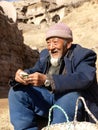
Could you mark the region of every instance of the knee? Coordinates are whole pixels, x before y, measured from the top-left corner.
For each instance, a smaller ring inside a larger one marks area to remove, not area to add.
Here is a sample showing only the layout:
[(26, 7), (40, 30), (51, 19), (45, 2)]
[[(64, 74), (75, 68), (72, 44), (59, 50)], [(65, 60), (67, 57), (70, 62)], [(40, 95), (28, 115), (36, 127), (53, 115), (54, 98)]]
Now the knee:
[[(73, 93), (69, 93), (64, 95), (56, 101), (56, 104), (62, 107), (66, 113), (67, 113), (70, 120), (73, 120), (75, 112), (76, 102), (77, 99), (80, 95), (76, 92), (71, 92)], [(80, 101), (79, 105), (79, 109), (77, 109), (81, 111), (82, 104)]]
[(22, 95), (22, 91), (15, 90), (14, 88), (10, 88), (8, 95), (8, 98), (11, 99), (15, 97), (23, 96)]
[(24, 100), (25, 102), (27, 98), (28, 97), (26, 92), (27, 91), (21, 88), (18, 89), (14, 88), (10, 88), (8, 95), (9, 104), (10, 103), (20, 102)]
[(10, 88), (8, 95), (8, 99), (10, 100), (11, 99), (15, 96), (15, 92), (13, 88)]
[(62, 96), (57, 100), (56, 104), (60, 104), (59, 105), (67, 107), (68, 106), (70, 108), (75, 107), (77, 98), (81, 95), (80, 94), (76, 92), (72, 92), (67, 94), (66, 94)]

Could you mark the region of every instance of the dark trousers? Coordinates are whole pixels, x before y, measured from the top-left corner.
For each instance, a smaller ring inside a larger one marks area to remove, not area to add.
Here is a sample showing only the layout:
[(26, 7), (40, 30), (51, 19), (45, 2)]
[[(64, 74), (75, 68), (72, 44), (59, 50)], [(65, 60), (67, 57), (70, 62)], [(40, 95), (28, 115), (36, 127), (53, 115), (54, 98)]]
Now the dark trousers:
[[(47, 118), (48, 118), (48, 116), (49, 108), (54, 104), (56, 104), (60, 106), (64, 109), (67, 114), (70, 121), (72, 121), (74, 117), (75, 111), (75, 107), (77, 98), (82, 95), (79, 94), (81, 93), (75, 92), (74, 92), (63, 94), (56, 94), (56, 95), (52, 93), (45, 88), (41, 87), (32, 87), (30, 86), (26, 87), (20, 86), (22, 87), (18, 87), (12, 88), (10, 89), (8, 98), (9, 100), (10, 118), (15, 130), (38, 130), (37, 119), (36, 120), (37, 115), (40, 116)], [(52, 120), (51, 124), (57, 123), (66, 122), (66, 120), (64, 114), (58, 109), (53, 109), (53, 112), (51, 117), (52, 119), (50, 120)], [(82, 111), (81, 113), (82, 107), (82, 102), (81, 104), (80, 102), (78, 111), (79, 110), (78, 114), (79, 116), (79, 120), (82, 120)]]

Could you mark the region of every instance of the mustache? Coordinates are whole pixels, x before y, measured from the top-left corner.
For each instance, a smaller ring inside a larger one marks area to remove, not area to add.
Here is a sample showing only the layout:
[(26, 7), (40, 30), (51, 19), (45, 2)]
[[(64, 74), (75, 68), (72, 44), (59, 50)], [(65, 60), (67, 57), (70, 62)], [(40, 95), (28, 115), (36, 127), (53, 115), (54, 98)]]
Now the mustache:
[(56, 53), (60, 50), (58, 49), (54, 49), (49, 52), (51, 53)]

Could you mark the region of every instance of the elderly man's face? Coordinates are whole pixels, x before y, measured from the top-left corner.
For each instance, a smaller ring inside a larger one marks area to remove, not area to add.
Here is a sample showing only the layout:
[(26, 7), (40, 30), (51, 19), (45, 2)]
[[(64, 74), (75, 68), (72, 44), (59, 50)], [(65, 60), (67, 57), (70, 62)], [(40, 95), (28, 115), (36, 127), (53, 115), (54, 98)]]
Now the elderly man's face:
[(50, 54), (52, 60), (54, 61), (54, 60), (58, 62), (59, 59), (64, 55), (65, 55), (66, 52), (69, 47), (69, 44), (66, 42), (68, 41), (61, 38), (51, 38), (47, 40), (47, 47)]

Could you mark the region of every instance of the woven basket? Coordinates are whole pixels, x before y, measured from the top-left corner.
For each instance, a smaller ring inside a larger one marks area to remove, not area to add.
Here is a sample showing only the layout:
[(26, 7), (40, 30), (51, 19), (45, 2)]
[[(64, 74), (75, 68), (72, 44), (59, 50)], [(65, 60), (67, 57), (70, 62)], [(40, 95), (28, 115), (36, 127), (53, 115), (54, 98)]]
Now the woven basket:
[[(45, 127), (41, 129), (44, 130), (98, 130), (98, 121), (95, 117), (90, 111), (87, 106), (83, 97), (79, 97), (77, 100), (76, 104), (75, 113), (74, 120), (70, 122), (66, 113), (61, 107), (57, 105), (53, 105), (50, 109), (49, 112), (49, 116), (48, 125)], [(95, 122), (96, 123), (85, 122), (87, 121), (80, 121), (82, 122), (77, 121), (76, 117), (77, 119), (77, 113), (79, 100), (81, 100), (83, 102), (84, 106), (84, 107), (86, 111)], [(55, 108), (57, 108), (61, 110), (64, 114), (67, 121), (67, 122), (55, 124), (50, 124), (51, 120), (51, 116), (52, 110)]]

